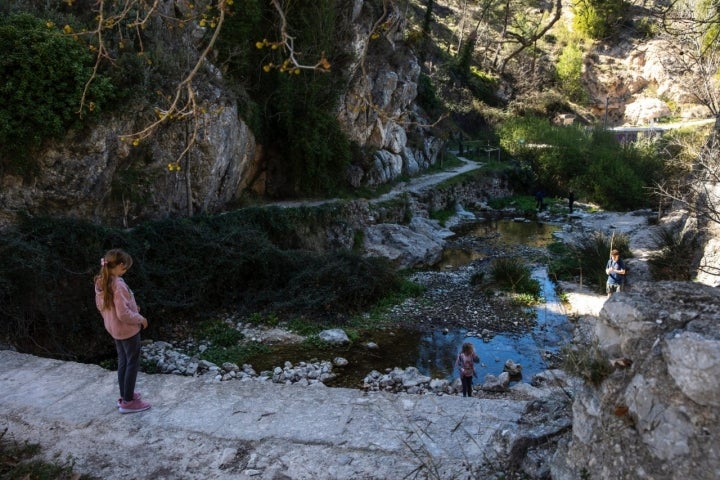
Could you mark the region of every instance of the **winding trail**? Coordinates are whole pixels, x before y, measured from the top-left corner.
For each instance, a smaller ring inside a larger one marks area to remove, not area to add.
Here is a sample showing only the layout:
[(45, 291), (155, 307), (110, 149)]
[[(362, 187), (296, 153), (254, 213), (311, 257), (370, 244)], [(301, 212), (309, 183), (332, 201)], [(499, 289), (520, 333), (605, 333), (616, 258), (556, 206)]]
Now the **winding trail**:
[[(419, 193), (446, 180), (465, 173), (481, 168), (483, 164), (460, 156), (455, 157), (462, 162), (462, 165), (454, 168), (433, 173), (414, 177), (407, 181), (398, 183), (388, 192), (377, 197), (367, 200), (371, 204), (384, 202), (397, 197), (405, 193)], [(341, 199), (335, 198), (334, 199), (283, 201), (269, 203), (268, 205), (277, 206), (287, 208), (295, 208), (303, 206), (315, 206), (342, 201)]]

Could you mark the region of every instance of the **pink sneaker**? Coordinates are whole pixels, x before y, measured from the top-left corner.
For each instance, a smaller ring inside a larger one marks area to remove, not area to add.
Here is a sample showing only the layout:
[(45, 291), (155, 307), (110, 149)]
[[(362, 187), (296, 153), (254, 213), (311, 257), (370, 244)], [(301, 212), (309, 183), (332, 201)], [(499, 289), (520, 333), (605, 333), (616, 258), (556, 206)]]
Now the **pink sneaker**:
[[(141, 399), (141, 393), (139, 392), (134, 392), (133, 399), (133, 400), (137, 400)], [(120, 407), (123, 399), (121, 398), (123, 397), (119, 397), (117, 400), (117, 406)]]
[(128, 402), (122, 401), (118, 411), (123, 414), (130, 413), (135, 413), (144, 411), (149, 409), (151, 406), (150, 404), (138, 399)]

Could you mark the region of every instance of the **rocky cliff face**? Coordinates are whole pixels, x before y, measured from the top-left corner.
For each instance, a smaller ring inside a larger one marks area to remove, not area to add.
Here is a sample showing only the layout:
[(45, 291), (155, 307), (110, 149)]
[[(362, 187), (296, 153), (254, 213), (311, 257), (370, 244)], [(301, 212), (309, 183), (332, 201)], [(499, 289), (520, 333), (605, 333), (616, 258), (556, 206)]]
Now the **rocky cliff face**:
[(675, 116), (685, 119), (708, 118), (711, 114), (708, 108), (699, 104), (691, 92), (681, 83), (677, 81), (678, 76), (672, 73), (681, 68), (667, 40), (661, 39), (652, 39), (642, 44), (623, 42), (613, 47), (600, 45), (597, 49), (597, 53), (586, 57), (583, 80), (590, 97), (594, 103), (590, 111), (598, 118), (604, 118), (607, 106), (607, 124), (611, 126), (624, 124), (637, 125), (644, 125), (666, 117)]
[(574, 480), (578, 478), (609, 479), (680, 479), (708, 480), (720, 478), (720, 422), (720, 336), (716, 327), (720, 321), (720, 293), (716, 288), (685, 282), (636, 283), (630, 291), (615, 295), (606, 302), (599, 316), (592, 325), (600, 350), (611, 358), (629, 359), (632, 363), (626, 368), (620, 366), (596, 387), (588, 385), (577, 391), (573, 406), (573, 437), (555, 454), (552, 477), (557, 480)]
[[(362, 11), (362, 1), (357, 1), (353, 19), (355, 30), (352, 51), (356, 52), (357, 60), (349, 69), (350, 87), (343, 97), (338, 117), (351, 139), (374, 153), (371, 161), (364, 165), (354, 165), (350, 172), (350, 181), (353, 186), (368, 185), (372, 186), (389, 182), (401, 175), (414, 175), (434, 164), (442, 147), (442, 142), (429, 134), (428, 129), (417, 125), (427, 125), (431, 123), (413, 103), (417, 95), (418, 84), (421, 68), (415, 55), (404, 42), (403, 35), (406, 21), (396, 4), (390, 5), (394, 9), (389, 15), (386, 29), (382, 37), (375, 39), (370, 35), (373, 18)], [(415, 142), (408, 142), (410, 136)]]
[[(143, 220), (168, 216), (219, 212), (236, 200), (247, 187), (262, 193), (263, 150), (243, 120), (239, 118), (236, 100), (226, 89), (220, 72), (209, 64), (197, 83), (202, 85), (196, 93), (206, 112), (200, 120), (200, 138), (178, 170), (169, 170), (166, 166), (176, 160), (185, 147), (190, 132), (188, 125), (173, 123), (136, 148), (122, 142), (119, 137), (142, 129), (145, 125), (132, 114), (111, 118), (50, 146), (40, 153), (38, 162), (41, 167), (30, 179), (15, 175), (0, 176), (0, 227), (13, 223), (19, 211), (48, 215), (70, 215), (116, 225), (128, 226)], [(352, 48), (357, 54), (357, 60), (346, 73), (351, 80), (338, 111), (338, 117), (350, 138), (374, 155), (371, 161), (351, 167), (349, 176), (354, 186), (375, 185), (391, 181), (401, 174), (413, 175), (435, 162), (441, 142), (414, 126), (411, 134), (419, 138), (411, 146), (408, 141), (409, 122), (428, 123), (413, 112), (420, 68), (414, 55), (403, 43), (401, 31), (405, 21), (400, 11), (391, 12), (387, 35), (370, 41), (372, 19), (362, 0), (356, 0), (353, 11), (354, 39)], [(193, 32), (188, 32), (184, 45), (192, 45)]]
[(236, 107), (221, 95), (210, 101), (211, 108), (221, 113), (206, 118), (202, 141), (179, 172), (169, 172), (167, 165), (175, 160), (184, 147), (187, 133), (183, 125), (170, 126), (151, 141), (138, 148), (131, 147), (118, 138), (133, 130), (132, 122), (124, 118), (112, 118), (69, 140), (52, 145), (41, 153), (39, 160), (40, 169), (30, 180), (17, 175), (0, 176), (1, 194), (0, 226), (12, 223), (20, 210), (41, 215), (69, 215), (115, 225), (129, 226), (141, 220), (169, 215), (217, 211), (237, 197), (246, 184), (252, 170), (255, 156), (255, 141), (247, 126), (237, 118)]

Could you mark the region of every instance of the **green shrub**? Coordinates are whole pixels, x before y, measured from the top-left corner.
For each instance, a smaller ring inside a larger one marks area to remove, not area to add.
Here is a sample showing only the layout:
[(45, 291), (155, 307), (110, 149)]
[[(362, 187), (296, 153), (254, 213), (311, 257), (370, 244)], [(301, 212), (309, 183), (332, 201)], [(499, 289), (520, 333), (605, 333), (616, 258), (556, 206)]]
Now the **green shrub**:
[(219, 347), (231, 347), (237, 345), (244, 337), (244, 335), (232, 326), (221, 320), (209, 320), (201, 324), (196, 334), (200, 338), (206, 340)]
[(481, 271), (480, 271), (473, 273), (470, 279), (470, 285), (475, 286), (482, 286), (485, 281), (485, 272)]
[(468, 88), (472, 93), (474, 97), (489, 105), (498, 106), (500, 102), (496, 94), (498, 88), (499, 82), (498, 78), (478, 69), (474, 66), (470, 66), (469, 70), (469, 74), (466, 79)]
[(0, 159), (0, 166), (24, 170), (30, 157), (30, 151), (39, 147), (48, 139), (62, 138), (69, 129), (81, 125), (85, 119), (102, 111), (114, 88), (105, 77), (99, 76), (91, 83), (86, 95), (82, 112), (78, 112), (85, 86), (92, 74), (93, 58), (86, 46), (61, 31), (53, 24), (26, 14), (14, 14), (6, 18), (0, 18), (0, 42), (3, 46), (3, 54), (0, 58)]
[(258, 141), (268, 147), (268, 195), (278, 197), (298, 196), (337, 195), (348, 187), (345, 181), (345, 171), (353, 156), (353, 146), (340, 126), (336, 115), (339, 99), (347, 84), (343, 68), (352, 58), (344, 50), (343, 38), (349, 34), (347, 9), (337, 2), (326, 0), (311, 2), (296, 2), (284, 7), (293, 37), (297, 39), (295, 52), (298, 62), (313, 66), (323, 55), (330, 62), (330, 71), (299, 70), (295, 75), (270, 66), (283, 65), (287, 51), (283, 48), (256, 48), (256, 43), (262, 40), (275, 29), (276, 13), (270, 3), (255, 0), (243, 3), (243, 14), (230, 16), (218, 42), (219, 63), (227, 66), (227, 80), (237, 84), (239, 90), (247, 92), (247, 99), (240, 108), (251, 114), (251, 124)]
[(112, 346), (95, 306), (92, 281), (99, 268), (98, 260), (108, 248), (123, 248), (133, 256), (135, 263), (125, 276), (150, 323), (147, 336), (172, 337), (179, 327), (198, 322), (219, 311), (257, 312), (266, 318), (291, 318), (306, 316), (318, 324), (330, 319), (337, 325), (403, 288), (402, 279), (387, 261), (344, 251), (318, 253), (299, 247), (297, 238), (275, 242), (285, 231), (310, 232), (322, 216), (330, 225), (329, 212), (320, 207), (317, 214), (301, 218), (302, 212), (282, 214), (270, 208), (265, 217), (260, 210), (240, 211), (220, 216), (165, 220), (145, 223), (127, 232), (70, 219), (24, 218), (17, 227), (0, 235), (0, 318), (0, 336), (24, 351), (49, 356), (92, 361), (112, 355)]
[(512, 119), (504, 123), (500, 128), (501, 146), (520, 162), (521, 168), (530, 171), (526, 174), (527, 182), (523, 186), (529, 190), (540, 187), (550, 196), (565, 194), (577, 177), (585, 171), (592, 155), (590, 147), (591, 143), (586, 131), (581, 126), (560, 126), (554, 125), (544, 118), (532, 116)]
[(455, 208), (450, 209), (436, 210), (430, 212), (429, 219), (437, 220), (441, 226), (445, 227), (445, 222), (455, 214)]
[(563, 48), (556, 67), (556, 73), (560, 88), (570, 99), (576, 102), (585, 102), (587, 98), (587, 93), (582, 83), (582, 73), (584, 52), (575, 44), (570, 44)]
[(564, 242), (558, 241), (554, 241), (548, 245), (547, 249), (550, 255), (548, 262), (548, 275), (557, 281), (561, 280), (566, 281), (575, 281), (581, 272), (579, 261), (576, 257), (577, 251)]
[(422, 73), (418, 80), (418, 87), (417, 101), (422, 108), (431, 115), (438, 115), (442, 107), (442, 103), (437, 94), (437, 90), (431, 77), (423, 73)]
[(614, 30), (614, 28), (620, 21), (627, 8), (623, 0), (574, 0), (573, 5), (575, 14), (573, 18), (573, 24), (577, 31), (584, 33), (594, 39), (602, 39), (608, 37)]
[(639, 36), (643, 38), (652, 38), (656, 36), (661, 30), (661, 28), (657, 21), (653, 19), (644, 17), (639, 19), (635, 23), (635, 29)]
[(542, 188), (550, 196), (565, 196), (570, 189), (574, 189), (577, 195), (597, 203), (605, 209), (622, 210), (651, 206), (650, 188), (661, 180), (664, 170), (661, 158), (657, 153), (657, 147), (652, 144), (620, 144), (612, 132), (598, 129), (589, 132), (580, 126), (555, 126), (544, 118), (530, 116), (514, 118), (503, 123), (499, 129), (502, 148), (515, 158), (519, 165), (517, 171), (523, 175), (517, 179), (521, 188), (531, 191), (536, 188)]
[(537, 299), (540, 295), (541, 289), (540, 283), (535, 279), (531, 278), (531, 273), (529, 268), (519, 258), (499, 258), (493, 261), (490, 271), (491, 276), (494, 282), (502, 288), (517, 294), (527, 294)]
[[(279, 93), (286, 101), (278, 101), (276, 118), (277, 122), (268, 127), (274, 143), (278, 146), (282, 153), (277, 159), (279, 169), (283, 171), (282, 180), (287, 182), (274, 194), (285, 195), (289, 194), (302, 195), (333, 195), (346, 186), (344, 179), (345, 171), (352, 157), (349, 139), (341, 128), (334, 111), (335, 103), (328, 105), (325, 99), (329, 96), (337, 99), (337, 88), (330, 83), (317, 78), (312, 84), (289, 78), (281, 79)], [(277, 177), (276, 182), (282, 181)]]
[[(17, 228), (0, 235), (0, 317), (4, 318), (0, 326), (0, 337), (7, 339), (23, 351), (63, 358), (77, 359), (79, 355), (86, 359), (106, 356), (111, 347), (95, 306), (92, 280), (99, 267), (99, 260), (107, 247), (128, 245), (128, 238), (125, 233), (70, 220), (32, 219), (27, 217), (22, 219)], [(135, 268), (130, 270), (131, 285)]]
[(294, 318), (288, 322), (288, 329), (293, 332), (299, 335), (306, 336), (313, 336), (318, 334), (327, 327), (326, 325), (310, 320), (304, 317), (300, 318)]
[(473, 54), (477, 40), (477, 34), (473, 32), (466, 39), (453, 64), (452, 69), (456, 76), (463, 79), (467, 79), (471, 74), (470, 68), (472, 63)]
[(511, 207), (522, 212), (524, 216), (529, 217), (535, 215), (537, 211), (536, 204), (536, 200), (534, 196), (526, 195), (514, 195), (516, 196), (492, 198), (488, 203), (493, 209), (500, 210)]
[(254, 325), (262, 325), (266, 326), (275, 327), (280, 323), (280, 319), (275, 313), (271, 313), (267, 315), (263, 315), (256, 312), (252, 314), (247, 318), (248, 322)]
[(199, 354), (199, 358), (213, 363), (217, 365), (221, 365), (226, 362), (234, 363), (237, 365), (241, 365), (247, 362), (248, 359), (260, 354), (264, 354), (269, 352), (270, 348), (265, 345), (257, 343), (250, 343), (243, 345), (220, 346), (212, 344), (204, 351)]

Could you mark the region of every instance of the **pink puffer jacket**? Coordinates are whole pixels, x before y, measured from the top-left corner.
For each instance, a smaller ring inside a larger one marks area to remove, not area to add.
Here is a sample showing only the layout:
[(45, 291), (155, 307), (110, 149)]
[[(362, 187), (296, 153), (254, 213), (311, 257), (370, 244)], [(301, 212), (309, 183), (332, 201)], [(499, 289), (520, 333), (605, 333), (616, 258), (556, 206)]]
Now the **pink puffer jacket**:
[(113, 277), (111, 284), (113, 289), (114, 307), (106, 310), (103, 309), (103, 291), (95, 284), (96, 305), (103, 318), (105, 327), (108, 332), (114, 339), (123, 340), (131, 337), (137, 334), (142, 328), (141, 323), (144, 318), (140, 313), (133, 294), (125, 282), (121, 277)]

